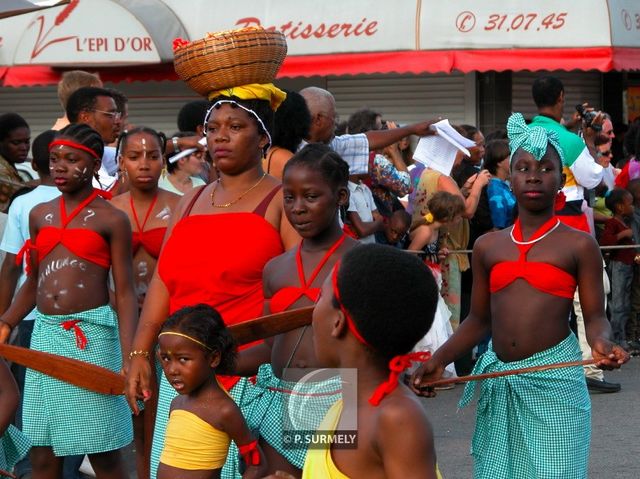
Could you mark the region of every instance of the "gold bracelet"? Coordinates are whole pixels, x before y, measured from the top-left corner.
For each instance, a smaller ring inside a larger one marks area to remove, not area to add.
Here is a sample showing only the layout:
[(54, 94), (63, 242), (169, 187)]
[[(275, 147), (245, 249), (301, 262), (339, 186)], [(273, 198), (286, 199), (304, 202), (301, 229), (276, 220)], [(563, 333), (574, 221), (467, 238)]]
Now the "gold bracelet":
[(129, 353), (129, 357), (130, 361), (133, 357), (137, 356), (141, 356), (145, 358), (149, 358), (150, 354), (149, 351), (139, 350), (134, 350)]

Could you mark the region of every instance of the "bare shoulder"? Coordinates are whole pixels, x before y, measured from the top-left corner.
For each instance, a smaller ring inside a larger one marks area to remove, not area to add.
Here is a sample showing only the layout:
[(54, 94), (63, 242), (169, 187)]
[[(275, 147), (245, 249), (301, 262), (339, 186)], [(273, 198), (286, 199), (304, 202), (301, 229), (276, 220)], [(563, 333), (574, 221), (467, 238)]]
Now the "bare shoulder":
[[(173, 210), (178, 206), (182, 198), (181, 196), (172, 192), (162, 189), (158, 189), (158, 198), (161, 203), (165, 203), (167, 205)], [(189, 192), (190, 195), (193, 192)]]
[(579, 255), (586, 254), (591, 254), (595, 252), (599, 254), (599, 247), (594, 237), (590, 234), (563, 224), (558, 227), (558, 231), (562, 237), (562, 243), (570, 246), (573, 251)]
[(293, 248), (275, 257), (268, 261), (263, 270), (263, 277), (265, 278), (269, 276), (287, 264), (295, 260), (295, 256), (296, 248)]
[(377, 436), (383, 438), (388, 439), (402, 435), (408, 437), (421, 438), (424, 440), (432, 440), (432, 429), (419, 398), (407, 391), (405, 387), (401, 385), (394, 393), (388, 396), (382, 401), (378, 407), (378, 412), (375, 417)]
[(501, 245), (506, 244), (511, 244), (512, 242), (510, 237), (511, 227), (505, 229), (484, 234), (475, 241), (473, 248), (473, 255), (486, 255), (492, 252), (498, 251), (501, 249)]
[(207, 407), (198, 408), (197, 415), (217, 429), (228, 432), (229, 426), (243, 417), (239, 408), (233, 400), (225, 394), (223, 392), (224, 396), (217, 397), (214, 401), (209, 402)]
[(111, 199), (111, 204), (117, 208), (122, 210), (126, 209), (129, 203), (130, 193), (126, 192), (115, 196)]

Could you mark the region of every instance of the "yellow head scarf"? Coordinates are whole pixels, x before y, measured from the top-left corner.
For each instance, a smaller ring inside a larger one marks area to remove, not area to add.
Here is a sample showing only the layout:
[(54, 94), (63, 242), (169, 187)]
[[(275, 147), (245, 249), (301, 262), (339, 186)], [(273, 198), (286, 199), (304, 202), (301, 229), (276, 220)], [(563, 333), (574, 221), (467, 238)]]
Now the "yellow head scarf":
[(210, 101), (218, 96), (235, 97), (244, 100), (249, 100), (256, 99), (269, 101), (274, 112), (286, 98), (286, 93), (278, 88), (273, 83), (263, 84), (254, 83), (217, 90), (209, 92), (208, 97)]

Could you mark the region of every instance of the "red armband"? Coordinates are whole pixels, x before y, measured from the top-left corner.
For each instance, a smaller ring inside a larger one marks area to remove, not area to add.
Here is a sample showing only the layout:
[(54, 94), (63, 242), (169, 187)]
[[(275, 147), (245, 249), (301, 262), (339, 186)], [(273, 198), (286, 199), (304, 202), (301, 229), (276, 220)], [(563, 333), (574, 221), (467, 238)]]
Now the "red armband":
[(239, 452), (247, 466), (257, 466), (261, 464), (260, 454), (258, 448), (258, 442), (259, 441), (255, 440), (251, 442), (244, 445), (238, 445)]

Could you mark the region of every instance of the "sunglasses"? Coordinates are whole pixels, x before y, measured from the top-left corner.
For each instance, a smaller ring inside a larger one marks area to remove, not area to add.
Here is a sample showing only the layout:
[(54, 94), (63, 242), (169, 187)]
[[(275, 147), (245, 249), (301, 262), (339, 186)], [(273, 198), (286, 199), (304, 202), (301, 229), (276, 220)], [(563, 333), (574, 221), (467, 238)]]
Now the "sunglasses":
[(599, 151), (599, 156), (604, 156), (611, 157), (612, 155), (612, 153), (609, 149), (608, 151), (600, 152)]

